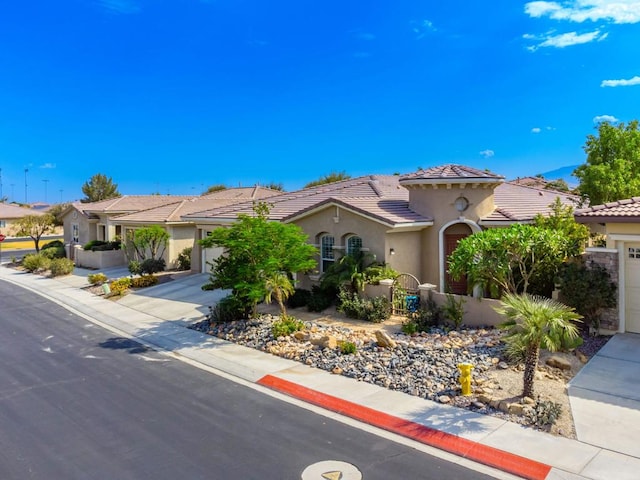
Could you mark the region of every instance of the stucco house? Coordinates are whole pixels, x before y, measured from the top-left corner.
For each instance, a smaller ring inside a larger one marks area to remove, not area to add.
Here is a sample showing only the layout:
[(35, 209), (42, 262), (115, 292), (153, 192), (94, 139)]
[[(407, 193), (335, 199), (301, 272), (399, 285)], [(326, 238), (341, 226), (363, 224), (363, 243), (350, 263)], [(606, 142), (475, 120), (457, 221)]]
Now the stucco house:
[(14, 236), (16, 229), (14, 224), (19, 219), (29, 215), (44, 215), (45, 212), (28, 208), (21, 207), (17, 205), (8, 204), (4, 203), (0, 203), (0, 233), (1, 233), (7, 236)]
[[(365, 250), (398, 271), (414, 275), (423, 283), (433, 284), (440, 292), (466, 293), (467, 287), (465, 281), (453, 282), (447, 273), (446, 258), (455, 248), (460, 239), (483, 229), (532, 222), (536, 214), (549, 215), (551, 205), (557, 197), (565, 204), (576, 207), (578, 196), (505, 182), (504, 176), (460, 165), (443, 165), (404, 175), (377, 175), (365, 176), (273, 196), (268, 199), (270, 219), (299, 225), (318, 249), (317, 272), (298, 276), (299, 286), (309, 289), (332, 262), (355, 249)], [(216, 227), (230, 225), (240, 213), (252, 214), (253, 202), (245, 202), (187, 214), (181, 218), (196, 224), (198, 238), (203, 238)], [(222, 252), (204, 252), (197, 246), (193, 256), (202, 266), (204, 257), (213, 258)]]
[[(189, 221), (180, 219), (182, 214), (214, 207), (263, 198), (280, 193), (274, 190), (257, 186), (253, 187), (230, 188), (202, 196), (150, 195), (127, 195), (98, 202), (86, 203), (73, 203), (62, 214), (64, 233), (64, 242), (68, 247), (72, 259), (77, 249), (92, 240), (109, 241), (126, 238), (127, 231), (159, 223), (169, 234), (170, 240), (163, 256), (168, 266), (173, 266), (179, 253), (188, 246), (193, 246), (195, 241), (195, 225)], [(126, 260), (122, 254), (115, 262), (123, 265)], [(114, 266), (113, 260), (108, 266)], [(95, 264), (87, 265), (96, 268)]]
[(605, 317), (604, 327), (610, 331), (640, 333), (640, 196), (628, 199), (622, 200), (578, 210), (574, 213), (575, 221), (589, 225), (592, 231), (603, 234), (606, 240), (606, 246), (601, 248), (587, 248), (587, 254), (589, 259), (605, 267), (618, 285), (618, 305), (616, 314)]

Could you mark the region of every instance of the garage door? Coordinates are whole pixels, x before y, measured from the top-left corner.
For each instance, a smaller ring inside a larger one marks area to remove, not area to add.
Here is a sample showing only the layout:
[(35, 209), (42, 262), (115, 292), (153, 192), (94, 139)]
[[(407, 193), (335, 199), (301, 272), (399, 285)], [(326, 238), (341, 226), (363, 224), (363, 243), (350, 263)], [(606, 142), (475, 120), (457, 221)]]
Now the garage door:
[(627, 243), (625, 246), (625, 317), (626, 331), (636, 333), (640, 333), (640, 243)]

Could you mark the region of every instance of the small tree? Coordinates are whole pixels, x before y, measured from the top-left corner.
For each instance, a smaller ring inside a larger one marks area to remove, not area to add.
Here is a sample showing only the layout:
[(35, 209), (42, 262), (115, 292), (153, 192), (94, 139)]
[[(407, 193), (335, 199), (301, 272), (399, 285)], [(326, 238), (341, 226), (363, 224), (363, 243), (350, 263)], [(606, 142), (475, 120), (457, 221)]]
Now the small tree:
[(163, 256), (170, 237), (168, 232), (158, 225), (151, 225), (151, 226), (138, 229), (132, 231), (128, 231), (127, 244), (128, 249), (132, 249), (135, 253), (136, 260), (143, 261), (148, 259), (153, 260), (159, 260)]
[(534, 219), (534, 225), (541, 228), (545, 228), (559, 233), (568, 240), (568, 246), (567, 256), (577, 256), (581, 254), (589, 237), (589, 229), (586, 225), (577, 223), (574, 216), (574, 209), (569, 205), (564, 205), (558, 196), (550, 206), (552, 213), (548, 216), (543, 216), (538, 213)]
[(84, 183), (82, 187), (82, 191), (85, 195), (85, 198), (81, 199), (82, 203), (94, 202), (119, 197), (121, 196), (117, 188), (117, 184), (114, 184), (111, 177), (107, 177), (106, 175), (98, 173), (92, 176), (90, 180)]
[(449, 271), (454, 280), (466, 275), (470, 291), (475, 285), (489, 291), (495, 299), (503, 292), (518, 293), (527, 293), (532, 280), (537, 279), (540, 283), (542, 277), (553, 280), (561, 264), (571, 253), (569, 241), (559, 232), (530, 225), (514, 224), (509, 227), (483, 230), (461, 240), (456, 249), (449, 257)]
[(285, 301), (294, 293), (295, 289), (293, 284), (285, 272), (274, 272), (269, 276), (265, 278), (265, 287), (266, 293), (264, 299), (266, 303), (271, 303), (274, 296), (280, 308), (282, 320), (287, 317), (287, 313), (285, 305)]
[(227, 186), (223, 184), (216, 184), (209, 186), (201, 195), (205, 195), (216, 192), (221, 191), (227, 190)]
[(54, 215), (48, 214), (42, 215), (27, 215), (17, 220), (14, 224), (16, 227), (16, 236), (29, 236), (34, 241), (34, 245), (36, 252), (40, 253), (40, 241), (42, 236), (53, 231), (55, 223)]
[(523, 396), (534, 398), (534, 381), (541, 347), (550, 351), (556, 351), (565, 343), (578, 337), (578, 330), (573, 322), (579, 321), (581, 317), (572, 308), (550, 299), (526, 294), (506, 294), (501, 301), (502, 306), (495, 309), (499, 314), (503, 315), (508, 319), (499, 326), (506, 331), (507, 342), (515, 342), (524, 346), (525, 352), (525, 367), (523, 377)]
[(48, 209), (48, 213), (54, 216), (54, 226), (63, 226), (63, 221), (61, 215), (65, 210), (69, 207), (70, 203), (60, 203), (52, 206)]
[(272, 291), (275, 284), (274, 279), (284, 274), (288, 277), (294, 273), (307, 271), (317, 266), (313, 256), (318, 252), (315, 247), (307, 243), (307, 237), (298, 226), (268, 220), (269, 207), (264, 203), (254, 204), (254, 215), (238, 214), (238, 220), (232, 226), (216, 228), (208, 237), (198, 242), (205, 248), (216, 246), (224, 248), (224, 254), (212, 262), (211, 285), (215, 288), (232, 289), (232, 295), (245, 306), (245, 314), (254, 313), (258, 302), (262, 301), (268, 294), (267, 282), (272, 282)]

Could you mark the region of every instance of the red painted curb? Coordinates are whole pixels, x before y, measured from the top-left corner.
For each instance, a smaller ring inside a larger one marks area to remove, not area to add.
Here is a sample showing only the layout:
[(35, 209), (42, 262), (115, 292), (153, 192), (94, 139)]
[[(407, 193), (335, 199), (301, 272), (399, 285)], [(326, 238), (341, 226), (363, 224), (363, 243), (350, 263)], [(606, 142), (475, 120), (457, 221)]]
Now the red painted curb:
[(322, 393), (270, 375), (267, 375), (258, 380), (258, 384), (363, 422), (457, 455), (530, 480), (544, 480), (552, 468), (548, 465), (513, 454), (416, 423), (406, 420), (326, 394)]

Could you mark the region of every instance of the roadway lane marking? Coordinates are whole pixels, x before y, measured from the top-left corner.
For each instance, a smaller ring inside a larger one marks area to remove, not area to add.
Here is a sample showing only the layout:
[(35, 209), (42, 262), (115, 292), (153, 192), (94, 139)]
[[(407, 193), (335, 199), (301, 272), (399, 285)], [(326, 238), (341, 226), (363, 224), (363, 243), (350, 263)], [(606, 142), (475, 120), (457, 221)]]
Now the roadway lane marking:
[(441, 449), (467, 459), (492, 467), (529, 480), (544, 480), (551, 470), (551, 466), (514, 454), (423, 425), (317, 391), (271, 375), (266, 375), (255, 383), (326, 409), (388, 431), (433, 447)]

